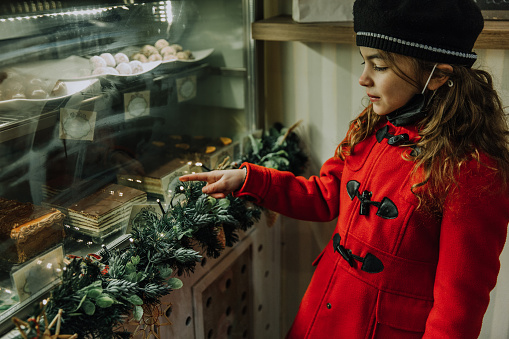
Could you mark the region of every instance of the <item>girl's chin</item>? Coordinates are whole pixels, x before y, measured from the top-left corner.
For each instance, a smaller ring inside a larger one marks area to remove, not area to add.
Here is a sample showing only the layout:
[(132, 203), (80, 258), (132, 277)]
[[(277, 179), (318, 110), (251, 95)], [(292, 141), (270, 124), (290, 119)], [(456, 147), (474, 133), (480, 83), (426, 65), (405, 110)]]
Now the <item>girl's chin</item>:
[(373, 109), (374, 113), (380, 116), (384, 116), (390, 113), (392, 113), (387, 111), (374, 109), (374, 111)]

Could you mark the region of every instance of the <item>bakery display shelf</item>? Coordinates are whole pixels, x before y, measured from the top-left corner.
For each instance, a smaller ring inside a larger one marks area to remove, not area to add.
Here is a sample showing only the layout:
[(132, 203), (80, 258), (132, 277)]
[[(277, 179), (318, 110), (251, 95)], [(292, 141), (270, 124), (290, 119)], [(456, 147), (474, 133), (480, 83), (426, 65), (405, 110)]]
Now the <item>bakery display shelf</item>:
[[(353, 22), (335, 22), (313, 23), (298, 23), (292, 20), (291, 16), (287, 15), (282, 15), (254, 22), (252, 25), (252, 36), (254, 40), (277, 41), (289, 41), (312, 42), (346, 44), (355, 44), (355, 33), (353, 27)], [(486, 20), (484, 28), (475, 45), (475, 48), (486, 49), (509, 49), (509, 21), (492, 21)]]
[[(57, 117), (60, 113), (59, 108), (64, 106), (70, 96), (57, 100), (52, 100), (32, 102), (22, 102), (10, 103), (9, 106), (0, 104), (0, 143), (28, 135), (36, 131), (48, 128), (54, 125), (58, 121)], [(81, 105), (101, 98), (102, 94), (93, 96), (81, 101)], [(11, 107), (11, 110), (2, 111), (7, 107)], [(51, 109), (46, 108), (51, 107)], [(96, 82), (97, 80), (92, 81)]]

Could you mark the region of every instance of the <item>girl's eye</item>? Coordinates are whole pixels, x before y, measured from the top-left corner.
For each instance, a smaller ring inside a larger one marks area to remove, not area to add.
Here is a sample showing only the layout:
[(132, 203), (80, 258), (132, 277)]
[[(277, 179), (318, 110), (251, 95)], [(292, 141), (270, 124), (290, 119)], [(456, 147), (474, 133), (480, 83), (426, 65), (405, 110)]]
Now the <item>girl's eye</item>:
[[(380, 72), (384, 71), (388, 69), (388, 67), (381, 67), (374, 65), (372, 67), (374, 71), (376, 71)], [(365, 65), (366, 63), (364, 60), (361, 64), (361, 65)]]

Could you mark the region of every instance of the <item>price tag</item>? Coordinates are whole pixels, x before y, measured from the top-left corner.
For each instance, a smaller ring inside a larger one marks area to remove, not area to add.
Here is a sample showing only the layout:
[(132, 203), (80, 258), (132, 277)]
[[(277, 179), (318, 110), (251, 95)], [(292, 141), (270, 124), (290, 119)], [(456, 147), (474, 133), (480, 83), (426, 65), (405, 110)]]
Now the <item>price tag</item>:
[(128, 120), (140, 117), (149, 115), (150, 111), (150, 91), (142, 91), (140, 92), (125, 93), (124, 96), (125, 120)]
[(178, 98), (178, 102), (186, 101), (196, 97), (196, 76), (191, 76), (184, 78), (176, 79)]
[(94, 133), (96, 123), (97, 113), (90, 111), (84, 111), (77, 109), (60, 108), (60, 139), (85, 140), (93, 141)]

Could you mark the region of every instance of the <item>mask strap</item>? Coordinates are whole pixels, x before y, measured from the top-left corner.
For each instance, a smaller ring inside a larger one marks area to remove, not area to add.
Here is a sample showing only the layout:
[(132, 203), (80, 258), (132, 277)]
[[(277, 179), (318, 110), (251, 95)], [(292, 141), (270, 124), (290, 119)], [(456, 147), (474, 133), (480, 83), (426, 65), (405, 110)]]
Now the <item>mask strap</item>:
[(427, 86), (428, 85), (437, 66), (437, 64), (435, 64), (430, 75), (429, 76), (429, 77), (421, 93), (422, 94), (424, 94), (425, 90), (426, 90)]

